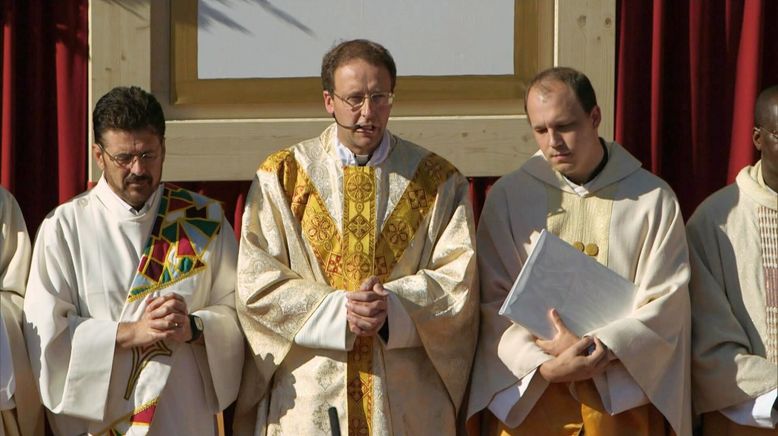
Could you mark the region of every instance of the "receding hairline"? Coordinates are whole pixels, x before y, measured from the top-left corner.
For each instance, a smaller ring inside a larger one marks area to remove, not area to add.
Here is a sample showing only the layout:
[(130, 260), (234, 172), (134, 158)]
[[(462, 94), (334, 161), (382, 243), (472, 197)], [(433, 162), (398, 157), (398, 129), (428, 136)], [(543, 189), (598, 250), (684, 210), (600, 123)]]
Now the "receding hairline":
[(597, 100), (596, 93), (589, 78), (582, 72), (570, 67), (560, 66), (556, 66), (542, 71), (535, 75), (527, 85), (524, 95), (524, 110), (527, 115), (529, 121), (531, 122), (528, 112), (528, 100), (530, 92), (535, 89), (539, 89), (542, 95), (546, 95), (552, 91), (550, 84), (554, 82), (558, 82), (564, 85), (573, 94), (574, 98), (585, 113), (590, 114), (593, 109), (598, 105)]
[(578, 105), (585, 114), (586, 112), (574, 89), (566, 82), (556, 77), (545, 77), (532, 83), (526, 93), (525, 104), (525, 114), (529, 123), (532, 124), (529, 112), (529, 106), (530, 94), (534, 92), (538, 93), (543, 99), (545, 99), (552, 95), (568, 92), (572, 100), (574, 105)]
[(538, 92), (542, 96), (558, 93), (560, 89), (553, 85), (558, 85), (569, 92), (573, 94), (574, 98), (578, 100), (573, 89), (564, 81), (553, 77), (549, 77), (538, 81), (532, 84), (531, 85), (527, 92), (527, 97), (532, 91)]

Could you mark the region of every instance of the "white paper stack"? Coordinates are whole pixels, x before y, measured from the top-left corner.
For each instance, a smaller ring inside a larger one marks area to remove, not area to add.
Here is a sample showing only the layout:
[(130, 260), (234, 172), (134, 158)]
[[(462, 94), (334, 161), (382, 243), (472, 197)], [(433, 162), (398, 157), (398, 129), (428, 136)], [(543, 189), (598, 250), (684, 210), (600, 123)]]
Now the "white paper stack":
[(635, 292), (635, 285), (544, 229), (535, 243), (531, 253), (500, 310), (500, 314), (525, 327), (536, 336), (545, 339), (553, 338), (555, 330), (548, 317), (549, 309), (556, 308), (566, 326), (579, 337), (631, 313)]

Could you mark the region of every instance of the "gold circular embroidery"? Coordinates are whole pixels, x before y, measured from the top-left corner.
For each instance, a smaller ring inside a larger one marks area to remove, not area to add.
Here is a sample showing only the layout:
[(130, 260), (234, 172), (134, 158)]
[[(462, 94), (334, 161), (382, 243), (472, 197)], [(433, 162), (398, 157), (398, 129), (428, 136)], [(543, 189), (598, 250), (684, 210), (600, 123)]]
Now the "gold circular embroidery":
[(349, 199), (355, 202), (364, 202), (370, 200), (374, 192), (374, 183), (373, 178), (368, 175), (361, 172), (351, 173), (347, 179), (345, 187), (345, 192)]
[(307, 235), (310, 241), (314, 243), (320, 244), (331, 239), (335, 231), (334, 223), (324, 215), (315, 215), (311, 217), (306, 230)]
[(411, 236), (410, 233), (410, 226), (402, 220), (393, 220), (387, 224), (386, 228), (388, 241), (393, 245), (399, 245), (406, 244), (409, 240)]
[(578, 241), (577, 241), (572, 244), (574, 248), (575, 248), (578, 250), (583, 252), (585, 248), (584, 244), (582, 242)]
[(345, 275), (352, 280), (358, 280), (369, 277), (372, 272), (372, 266), (369, 257), (363, 253), (356, 252), (348, 255), (344, 263), (345, 271)]
[(598, 255), (599, 251), (599, 247), (595, 244), (594, 243), (590, 243), (586, 245), (584, 253), (588, 255), (593, 257)]

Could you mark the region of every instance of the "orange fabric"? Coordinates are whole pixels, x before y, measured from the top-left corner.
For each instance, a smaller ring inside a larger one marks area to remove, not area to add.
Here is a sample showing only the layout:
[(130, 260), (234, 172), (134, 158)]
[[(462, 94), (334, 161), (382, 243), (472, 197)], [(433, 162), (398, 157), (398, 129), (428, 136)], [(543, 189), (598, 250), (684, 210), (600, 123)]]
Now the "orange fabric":
[(610, 415), (605, 411), (598, 393), (593, 383), (589, 381), (575, 383), (576, 393), (581, 403), (581, 412), (587, 436), (603, 436), (620, 435), (643, 436), (658, 436), (673, 435), (674, 433), (662, 414), (652, 405), (648, 404), (631, 409), (615, 415)]
[(488, 412), (483, 418), (483, 427), (486, 435), (512, 436), (517, 435), (575, 436), (580, 434), (583, 424), (581, 419), (580, 404), (570, 394), (566, 384), (551, 383), (524, 420), (516, 429), (510, 429)]
[(662, 414), (652, 405), (645, 405), (611, 416), (604, 411), (599, 395), (592, 381), (576, 383), (575, 388), (579, 400), (575, 399), (570, 392), (566, 383), (551, 383), (523, 422), (515, 429), (508, 428), (488, 411), (481, 416), (482, 424), (482, 434), (498, 436), (537, 435), (560, 436), (575, 436), (581, 434), (584, 428), (586, 436), (608, 436), (619, 435), (642, 436), (662, 436), (674, 434)]

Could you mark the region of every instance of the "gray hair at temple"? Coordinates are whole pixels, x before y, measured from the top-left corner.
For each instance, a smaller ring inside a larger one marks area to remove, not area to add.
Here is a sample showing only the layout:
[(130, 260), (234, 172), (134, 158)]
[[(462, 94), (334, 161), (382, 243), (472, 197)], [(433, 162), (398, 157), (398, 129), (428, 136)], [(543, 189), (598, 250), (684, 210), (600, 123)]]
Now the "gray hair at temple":
[(572, 90), (585, 113), (589, 114), (597, 104), (596, 94), (588, 77), (581, 72), (569, 67), (555, 67), (539, 72), (527, 85), (524, 97), (524, 107), (525, 115), (527, 112), (527, 100), (530, 90), (534, 87), (544, 88), (544, 84), (549, 82), (556, 81), (564, 83)]
[(388, 50), (380, 44), (364, 39), (357, 39), (343, 42), (342, 42), (331, 49), (323, 56), (321, 70), (322, 89), (331, 93), (334, 91), (334, 74), (338, 67), (355, 59), (360, 59), (374, 66), (380, 67), (383, 66), (388, 70), (391, 78), (391, 91), (394, 91), (396, 80), (396, 66), (393, 58)]
[(93, 113), (93, 127), (94, 141), (100, 143), (103, 133), (109, 130), (132, 132), (151, 130), (162, 140), (165, 134), (165, 118), (161, 105), (153, 95), (136, 86), (129, 87), (116, 87), (101, 97), (96, 104)]

